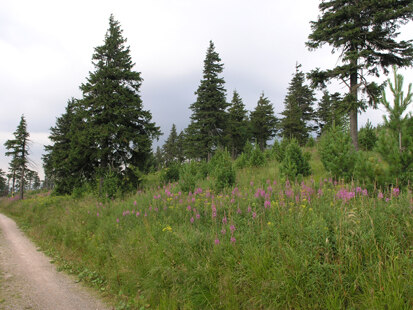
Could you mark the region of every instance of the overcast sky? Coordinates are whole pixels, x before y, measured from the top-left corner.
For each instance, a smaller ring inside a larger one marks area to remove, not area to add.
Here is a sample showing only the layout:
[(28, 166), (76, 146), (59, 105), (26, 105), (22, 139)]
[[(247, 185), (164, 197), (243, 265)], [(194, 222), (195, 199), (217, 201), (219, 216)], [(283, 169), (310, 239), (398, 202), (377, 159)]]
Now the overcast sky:
[[(144, 80), (141, 89), (144, 107), (152, 112), (153, 119), (164, 133), (160, 143), (167, 137), (173, 122), (180, 131), (188, 125), (190, 113), (189, 105), (195, 101), (195, 92), (202, 77), (203, 61), (211, 39), (224, 64), (223, 76), (226, 82), (227, 100), (230, 101), (233, 90), (237, 89), (249, 111), (254, 108), (262, 91), (273, 103), (276, 114), (283, 110), (283, 101), (297, 62), (301, 64), (305, 73), (317, 67), (330, 68), (337, 63), (337, 55), (331, 55), (329, 47), (310, 53), (305, 46), (310, 30), (310, 21), (317, 19), (319, 0), (299, 0), (285, 1), (263, 0), (186, 0), (92, 1), (84, 0), (64, 1), (2, 0), (0, 7), (0, 168), (7, 172), (9, 158), (5, 157), (4, 142), (12, 137), (23, 113), (26, 118), (30, 134), (32, 167), (43, 176), (41, 158), (44, 144), (48, 144), (49, 129), (63, 112), (70, 97), (81, 98), (79, 87), (93, 69), (91, 58), (95, 47), (102, 45), (112, 12), (120, 23), (135, 65), (135, 70), (141, 72)], [(359, 116), (359, 127), (369, 118), (375, 125), (382, 121), (382, 111), (370, 111)], [(402, 28), (400, 38), (412, 39), (413, 29), (411, 23)], [(400, 71), (405, 74), (405, 84), (413, 81), (412, 69)]]

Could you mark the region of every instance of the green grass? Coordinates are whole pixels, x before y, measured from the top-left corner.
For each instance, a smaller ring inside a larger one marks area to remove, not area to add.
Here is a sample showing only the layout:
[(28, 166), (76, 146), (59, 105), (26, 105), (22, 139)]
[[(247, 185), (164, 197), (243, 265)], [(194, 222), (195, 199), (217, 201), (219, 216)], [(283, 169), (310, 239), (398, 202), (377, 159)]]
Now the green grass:
[(149, 307), (163, 309), (411, 309), (413, 305), (413, 205), (411, 193), (406, 190), (395, 196), (392, 191), (386, 192), (381, 200), (376, 192), (366, 194), (353, 186), (324, 181), (324, 173), (316, 160), (311, 165), (318, 175), (306, 179), (305, 184), (287, 185), (278, 178), (277, 163), (270, 163), (260, 168), (246, 168), (237, 172), (237, 186), (218, 195), (208, 190), (209, 180), (198, 183), (200, 188), (194, 194), (180, 193), (179, 184), (144, 191), (125, 199), (100, 203), (93, 196), (77, 200), (70, 197), (35, 196), (21, 202), (2, 200), (1, 210), (14, 217), (33, 239), (46, 251), (53, 256), (60, 268), (78, 274), (80, 279), (97, 287), (105, 295), (116, 298), (118, 309)]

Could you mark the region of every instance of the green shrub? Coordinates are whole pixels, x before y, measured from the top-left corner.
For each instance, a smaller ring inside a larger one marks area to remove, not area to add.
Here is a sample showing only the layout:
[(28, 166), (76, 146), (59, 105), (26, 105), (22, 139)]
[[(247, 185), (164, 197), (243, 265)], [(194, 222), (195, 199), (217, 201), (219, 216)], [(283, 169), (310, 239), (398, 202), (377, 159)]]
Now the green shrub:
[(315, 146), (316, 145), (316, 141), (315, 141), (314, 137), (311, 137), (311, 135), (307, 141), (305, 146), (311, 148)]
[(180, 177), (179, 181), (180, 187), (183, 192), (186, 192), (193, 191), (195, 187), (198, 177), (202, 177), (202, 173), (199, 173), (199, 167), (200, 165), (196, 162), (193, 162), (195, 161), (182, 165), (180, 173)]
[(171, 183), (179, 180), (180, 164), (178, 163), (172, 163), (169, 167), (162, 170), (161, 175), (161, 181), (164, 183)]
[(327, 131), (322, 135), (318, 151), (322, 162), (326, 170), (330, 172), (334, 178), (342, 178), (349, 180), (352, 178), (356, 159), (356, 153), (349, 134), (336, 127), (333, 127)]
[(285, 154), (286, 149), (289, 144), (289, 140), (285, 138), (282, 138), (284, 139), (280, 142), (276, 140), (274, 143), (273, 148), (274, 156), (276, 160), (280, 163), (283, 161)]
[(293, 180), (297, 177), (307, 176), (311, 174), (311, 169), (309, 163), (308, 155), (304, 155), (296, 139), (292, 139), (290, 143), (287, 147), (285, 151), (284, 158), (280, 165), (280, 174), (285, 177), (289, 179)]
[(372, 151), (377, 141), (377, 136), (375, 132), (375, 130), (370, 122), (368, 121), (365, 126), (360, 129), (358, 135), (358, 140), (360, 148), (365, 151)]
[(406, 120), (401, 131), (401, 149), (399, 146), (400, 140), (397, 133), (387, 128), (383, 128), (379, 133), (379, 137), (377, 142), (376, 149), (387, 163), (389, 164), (389, 172), (392, 183), (400, 183), (405, 185), (412, 182), (413, 178), (413, 118)]
[(226, 187), (231, 186), (235, 184), (235, 179), (236, 175), (232, 163), (231, 156), (227, 150), (218, 150), (214, 155), (210, 162), (212, 171), (211, 174), (214, 178), (214, 182), (213, 187), (216, 192), (220, 192)]
[(260, 167), (264, 165), (265, 165), (266, 161), (264, 154), (257, 145), (256, 145), (253, 150), (249, 161), (249, 165), (253, 167)]
[(114, 198), (119, 195), (120, 189), (120, 181), (119, 177), (115, 171), (111, 170), (105, 174), (105, 175), (103, 179), (102, 188), (100, 193), (102, 197), (110, 198)]
[(388, 179), (388, 171), (387, 166), (378, 156), (373, 153), (359, 151), (357, 153), (357, 157), (354, 170), (354, 178), (359, 181), (370, 186), (367, 188), (371, 191), (374, 187), (379, 188), (384, 188)]

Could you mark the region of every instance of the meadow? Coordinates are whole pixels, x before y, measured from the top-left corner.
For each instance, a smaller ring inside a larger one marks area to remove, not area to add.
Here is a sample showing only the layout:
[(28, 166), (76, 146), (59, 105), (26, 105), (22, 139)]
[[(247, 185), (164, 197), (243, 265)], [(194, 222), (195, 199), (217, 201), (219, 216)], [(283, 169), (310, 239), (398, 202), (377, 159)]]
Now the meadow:
[(218, 193), (210, 189), (209, 180), (200, 181), (193, 192), (182, 192), (179, 183), (151, 186), (123, 199), (99, 200), (90, 196), (75, 199), (69, 196), (53, 196), (46, 193), (33, 195), (23, 201), (5, 199), (1, 201), (0, 210), (13, 217), (33, 240), (48, 254), (52, 256), (59, 269), (77, 274), (79, 279), (99, 289), (103, 295), (115, 302), (117, 309), (139, 309), (143, 308), (166, 309), (413, 309), (413, 207), (412, 192), (407, 188), (390, 187), (385, 190), (330, 179), (318, 161), (312, 161), (314, 175), (297, 182), (291, 182), (279, 177), (277, 163), (271, 160), (264, 167), (238, 169), (236, 179), (236, 185)]

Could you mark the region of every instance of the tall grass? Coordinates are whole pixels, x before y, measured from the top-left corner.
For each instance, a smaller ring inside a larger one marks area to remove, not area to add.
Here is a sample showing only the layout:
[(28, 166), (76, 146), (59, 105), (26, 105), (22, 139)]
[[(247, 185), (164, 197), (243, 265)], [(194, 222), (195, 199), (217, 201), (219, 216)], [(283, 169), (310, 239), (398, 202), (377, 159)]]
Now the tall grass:
[(273, 163), (265, 167), (239, 170), (236, 186), (221, 193), (214, 193), (201, 183), (194, 193), (182, 193), (178, 183), (141, 192), (123, 200), (100, 202), (91, 197), (78, 200), (67, 197), (37, 197), (20, 202), (2, 201), (0, 209), (16, 218), (32, 237), (46, 250), (55, 255), (61, 267), (78, 274), (81, 279), (95, 285), (108, 296), (116, 296), (119, 309), (149, 307), (164, 309), (407, 309), (413, 308), (413, 204), (411, 192), (392, 189), (387, 192), (368, 192), (362, 188), (321, 178), (315, 181), (310, 177), (303, 183), (291, 184), (277, 178), (277, 166)]

